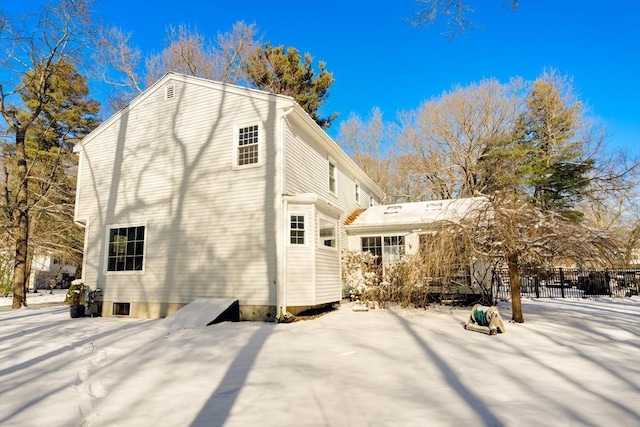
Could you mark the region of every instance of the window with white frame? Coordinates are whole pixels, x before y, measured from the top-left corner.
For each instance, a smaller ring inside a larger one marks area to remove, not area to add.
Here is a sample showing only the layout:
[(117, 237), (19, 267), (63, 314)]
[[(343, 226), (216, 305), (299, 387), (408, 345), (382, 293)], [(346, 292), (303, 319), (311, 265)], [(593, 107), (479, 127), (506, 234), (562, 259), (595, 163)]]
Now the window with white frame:
[(360, 203), (361, 199), (361, 191), (360, 186), (358, 182), (355, 182), (355, 201), (358, 203)]
[(396, 262), (401, 260), (405, 254), (405, 240), (404, 236), (388, 236), (384, 237), (383, 248), (383, 260), (385, 267), (389, 267)]
[(379, 265), (382, 261), (382, 239), (379, 235), (375, 237), (361, 237), (361, 248), (362, 252), (369, 252), (373, 254), (376, 258), (376, 263)]
[(302, 215), (290, 215), (290, 244), (295, 245), (305, 245), (305, 217)]
[(336, 224), (332, 222), (320, 218), (319, 223), (319, 243), (321, 247), (337, 248), (336, 247), (337, 240), (336, 235)]
[(145, 242), (145, 226), (131, 226), (127, 227), (115, 227), (109, 229), (109, 238), (107, 260), (107, 271), (111, 272), (128, 271), (142, 271), (143, 269)]
[(370, 237), (361, 237), (361, 250), (364, 252), (369, 252), (376, 256), (377, 264), (387, 267), (402, 259), (405, 255), (405, 240), (404, 236), (388, 236), (384, 237), (380, 236), (374, 236)]
[(334, 194), (337, 194), (337, 169), (335, 164), (331, 161), (329, 161), (329, 191)]
[(237, 138), (237, 166), (244, 166), (258, 164), (259, 160), (259, 125), (251, 125), (253, 126), (242, 127), (238, 129)]
[(375, 200), (373, 196), (374, 195), (370, 195), (369, 200), (369, 206), (374, 206), (375, 204)]

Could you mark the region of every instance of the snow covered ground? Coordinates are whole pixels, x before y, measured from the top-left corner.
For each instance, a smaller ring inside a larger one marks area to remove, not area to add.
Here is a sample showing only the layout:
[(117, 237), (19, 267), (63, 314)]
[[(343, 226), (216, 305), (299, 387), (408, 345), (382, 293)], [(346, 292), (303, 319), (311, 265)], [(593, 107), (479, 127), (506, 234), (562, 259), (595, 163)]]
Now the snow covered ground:
[[(507, 333), (495, 337), (463, 330), (467, 309), (436, 307), (427, 310), (391, 309), (355, 312), (347, 305), (316, 319), (284, 324), (256, 323), (226, 323), (188, 330), (170, 321), (108, 318), (69, 318), (68, 307), (32, 308), (0, 312), (0, 425), (5, 426), (369, 426), (640, 426), (640, 299), (524, 300), (525, 324), (507, 324)], [(508, 306), (500, 306), (504, 319), (510, 319)]]
[[(58, 305), (64, 302), (67, 291), (66, 289), (55, 289), (51, 292), (46, 290), (39, 290), (38, 293), (28, 292), (27, 295), (27, 305)], [(12, 297), (0, 297), (0, 307), (10, 307), (12, 304)]]

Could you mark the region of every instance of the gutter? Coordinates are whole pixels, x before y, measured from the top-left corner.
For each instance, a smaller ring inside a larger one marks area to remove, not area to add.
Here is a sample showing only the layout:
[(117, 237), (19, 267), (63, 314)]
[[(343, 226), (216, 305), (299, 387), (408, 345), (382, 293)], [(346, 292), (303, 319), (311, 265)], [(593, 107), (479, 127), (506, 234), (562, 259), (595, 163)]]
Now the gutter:
[(277, 132), (279, 142), (276, 146), (276, 154), (275, 158), (276, 168), (276, 172), (281, 174), (280, 179), (275, 180), (280, 186), (274, 190), (278, 200), (275, 200), (274, 206), (276, 210), (276, 217), (281, 217), (275, 221), (279, 226), (278, 232), (280, 238), (276, 240), (277, 247), (276, 252), (278, 269), (276, 283), (276, 322), (279, 323), (289, 322), (293, 320), (293, 316), (287, 312), (287, 285), (286, 281), (287, 261), (287, 219), (288, 203), (287, 199), (283, 196), (285, 188), (286, 164), (285, 154), (286, 138), (286, 117), (294, 110), (294, 106), (292, 105), (280, 112), (277, 121), (279, 128)]

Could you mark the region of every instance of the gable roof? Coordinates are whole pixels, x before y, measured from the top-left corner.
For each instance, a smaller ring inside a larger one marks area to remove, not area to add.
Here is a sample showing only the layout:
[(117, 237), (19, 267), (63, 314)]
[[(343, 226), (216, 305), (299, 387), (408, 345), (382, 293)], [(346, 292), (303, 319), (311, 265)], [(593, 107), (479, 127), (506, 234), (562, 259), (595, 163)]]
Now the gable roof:
[(296, 103), (292, 97), (284, 95), (275, 94), (259, 90), (211, 80), (199, 77), (172, 72), (168, 72), (160, 79), (154, 83), (137, 96), (126, 105), (117, 111), (95, 129), (83, 138), (74, 148), (74, 152), (79, 152), (81, 148), (92, 140), (106, 129), (114, 122), (120, 119), (123, 114), (133, 109), (158, 90), (162, 88), (165, 83), (171, 80), (188, 83), (219, 90), (239, 95), (261, 99), (266, 101), (278, 99), (282, 100), (290, 106)]
[(295, 114), (289, 115), (305, 126), (312, 130), (311, 134), (315, 135), (325, 146), (327, 150), (333, 156), (340, 160), (342, 164), (346, 165), (351, 174), (373, 191), (380, 200), (384, 198), (384, 193), (370, 177), (364, 173), (351, 157), (345, 153), (342, 149), (309, 115), (292, 97), (268, 92), (260, 90), (211, 80), (199, 77), (172, 72), (169, 72), (145, 90), (124, 107), (115, 113), (82, 139), (74, 148), (74, 152), (80, 152), (82, 148), (115, 122), (121, 118), (123, 114), (131, 110), (161, 88), (170, 80), (193, 84), (234, 94), (267, 101), (280, 101), (283, 107), (287, 109), (292, 108)]
[(423, 228), (439, 221), (447, 221), (458, 222), (473, 209), (482, 207), (488, 200), (484, 197), (424, 201), (389, 205), (381, 205), (370, 207), (361, 213), (351, 224), (346, 226), (347, 231), (369, 231), (392, 230), (412, 228)]

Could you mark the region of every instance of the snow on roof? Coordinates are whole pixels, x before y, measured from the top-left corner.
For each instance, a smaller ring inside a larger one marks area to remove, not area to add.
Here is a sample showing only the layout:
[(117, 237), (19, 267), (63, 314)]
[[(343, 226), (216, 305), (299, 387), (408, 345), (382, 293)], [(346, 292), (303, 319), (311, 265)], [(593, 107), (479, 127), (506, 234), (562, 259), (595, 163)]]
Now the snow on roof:
[(393, 226), (429, 224), (438, 221), (453, 221), (457, 222), (473, 208), (478, 207), (485, 203), (487, 199), (483, 197), (475, 197), (473, 198), (467, 198), (440, 200), (436, 200), (388, 205), (381, 205), (369, 207), (356, 218), (347, 228), (353, 229), (386, 226)]

